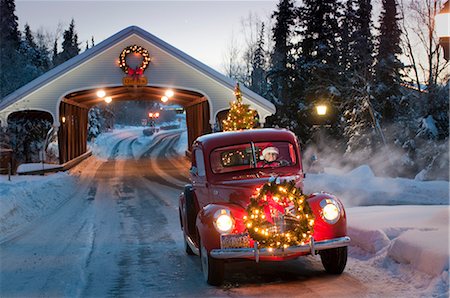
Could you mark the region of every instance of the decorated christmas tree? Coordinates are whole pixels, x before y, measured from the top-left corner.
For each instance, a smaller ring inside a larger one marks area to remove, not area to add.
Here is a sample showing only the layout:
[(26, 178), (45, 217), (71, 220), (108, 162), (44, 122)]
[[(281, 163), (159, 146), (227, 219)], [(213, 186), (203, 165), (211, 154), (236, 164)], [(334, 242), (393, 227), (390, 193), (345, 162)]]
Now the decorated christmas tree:
[(240, 90), (239, 83), (235, 86), (235, 94), (236, 100), (230, 103), (230, 109), (227, 115), (227, 119), (223, 121), (223, 131), (233, 131), (238, 130), (251, 129), (255, 127), (258, 123), (257, 111), (250, 109), (248, 104), (242, 104), (242, 95)]

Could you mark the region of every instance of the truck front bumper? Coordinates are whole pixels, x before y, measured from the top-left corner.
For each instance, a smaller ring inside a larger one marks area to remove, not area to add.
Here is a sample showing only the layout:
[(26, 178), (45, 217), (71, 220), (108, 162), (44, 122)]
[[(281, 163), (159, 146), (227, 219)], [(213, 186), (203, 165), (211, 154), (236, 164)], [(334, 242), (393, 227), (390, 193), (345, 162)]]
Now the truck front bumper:
[(210, 252), (211, 257), (219, 259), (230, 259), (239, 258), (254, 259), (258, 262), (260, 257), (288, 257), (296, 255), (300, 253), (310, 253), (314, 256), (317, 251), (340, 247), (348, 246), (351, 240), (348, 236), (325, 240), (315, 241), (312, 237), (310, 242), (306, 244), (297, 246), (292, 246), (285, 248), (278, 248), (274, 249), (268, 248), (258, 248), (256, 241), (255, 243), (255, 247), (251, 248), (241, 248), (219, 249), (212, 249)]

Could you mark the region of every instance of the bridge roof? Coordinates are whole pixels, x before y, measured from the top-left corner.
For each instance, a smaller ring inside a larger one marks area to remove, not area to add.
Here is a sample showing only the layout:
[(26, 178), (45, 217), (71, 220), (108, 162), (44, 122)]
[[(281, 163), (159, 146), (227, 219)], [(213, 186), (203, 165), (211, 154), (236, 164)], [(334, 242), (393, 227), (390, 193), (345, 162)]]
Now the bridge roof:
[[(130, 26), (115, 34), (102, 42), (56, 67), (0, 100), (0, 120), (5, 121), (10, 113), (17, 111), (32, 109), (48, 111), (57, 119), (59, 115), (59, 102), (72, 92), (122, 85), (123, 72), (117, 65), (118, 56), (124, 48), (133, 44), (140, 45), (149, 50), (152, 60), (145, 74), (148, 74), (149, 82), (148, 86), (159, 87), (172, 87), (201, 93), (207, 98), (211, 106), (210, 113), (211, 123), (215, 123), (215, 115), (220, 111), (228, 108), (230, 101), (234, 100), (233, 92), (236, 82), (148, 32), (136, 26)], [(241, 90), (244, 102), (249, 104), (258, 111), (262, 123), (266, 117), (274, 113), (275, 109), (273, 104), (258, 94), (242, 86)], [(58, 119), (54, 122), (59, 124)]]

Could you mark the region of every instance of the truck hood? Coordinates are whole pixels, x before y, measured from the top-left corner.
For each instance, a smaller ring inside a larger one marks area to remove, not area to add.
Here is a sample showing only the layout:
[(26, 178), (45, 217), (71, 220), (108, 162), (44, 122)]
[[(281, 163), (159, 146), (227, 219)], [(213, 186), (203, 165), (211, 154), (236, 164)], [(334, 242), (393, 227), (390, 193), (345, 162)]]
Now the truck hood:
[[(216, 198), (220, 201), (228, 201), (228, 202), (240, 205), (242, 208), (246, 208), (250, 201), (250, 198), (256, 193), (256, 189), (266, 183), (270, 178), (270, 176), (267, 176), (259, 178), (244, 179), (234, 180), (227, 180), (216, 183), (211, 186)], [(302, 180), (300, 175), (294, 175), (290, 176), (283, 176), (279, 177), (281, 181), (289, 180), (287, 181), (295, 180), (301, 183)]]

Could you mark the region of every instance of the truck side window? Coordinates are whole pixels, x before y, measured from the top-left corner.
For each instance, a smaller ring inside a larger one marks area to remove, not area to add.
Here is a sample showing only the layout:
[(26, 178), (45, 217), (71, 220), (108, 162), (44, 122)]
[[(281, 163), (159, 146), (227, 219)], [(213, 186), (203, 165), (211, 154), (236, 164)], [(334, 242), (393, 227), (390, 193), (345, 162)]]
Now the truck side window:
[(198, 176), (200, 176), (202, 177), (206, 175), (205, 171), (205, 167), (203, 154), (202, 150), (198, 149), (196, 149), (195, 152), (195, 159), (198, 172)]

